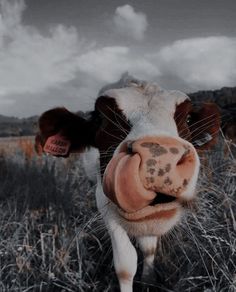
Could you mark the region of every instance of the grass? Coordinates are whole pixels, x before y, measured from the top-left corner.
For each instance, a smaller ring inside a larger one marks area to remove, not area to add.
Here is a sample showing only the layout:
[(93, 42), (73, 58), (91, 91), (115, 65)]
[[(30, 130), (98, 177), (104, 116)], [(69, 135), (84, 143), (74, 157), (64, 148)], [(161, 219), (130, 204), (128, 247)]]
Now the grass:
[[(46, 157), (39, 159), (32, 154), (32, 149), (29, 143), (16, 144), (17, 152), (8, 155), (6, 146), (0, 158), (0, 291), (96, 291), (119, 291), (113, 264), (111, 246), (109, 237), (96, 207), (94, 194), (95, 188), (85, 177), (82, 164), (76, 155), (68, 160)], [(140, 278), (142, 266), (142, 256), (139, 251), (139, 263), (134, 285), (134, 291), (160, 291), (191, 292), (236, 291), (236, 163), (233, 152), (224, 153), (225, 141), (222, 140), (220, 145), (213, 152), (204, 154), (207, 159), (202, 158), (205, 171), (201, 173), (199, 182), (198, 209), (191, 211), (183, 218), (183, 222), (168, 234), (159, 240), (155, 262), (155, 268), (153, 277), (149, 283), (141, 283)]]

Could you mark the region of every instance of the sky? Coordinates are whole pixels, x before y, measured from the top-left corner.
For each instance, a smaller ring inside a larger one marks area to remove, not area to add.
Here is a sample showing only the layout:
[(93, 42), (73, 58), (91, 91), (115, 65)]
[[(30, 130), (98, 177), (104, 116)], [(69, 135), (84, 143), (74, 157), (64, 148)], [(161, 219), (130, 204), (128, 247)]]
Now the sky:
[(177, 89), (188, 93), (194, 91), (216, 89), (226, 86), (236, 86), (236, 0), (128, 0), (124, 1), (104, 0), (0, 0), (0, 114), (22, 117), (37, 115), (52, 107), (59, 106), (64, 106), (73, 111), (84, 111), (92, 109), (94, 101), (100, 88), (109, 83), (117, 81), (123, 72), (128, 72), (137, 78), (155, 82), (167, 89)]

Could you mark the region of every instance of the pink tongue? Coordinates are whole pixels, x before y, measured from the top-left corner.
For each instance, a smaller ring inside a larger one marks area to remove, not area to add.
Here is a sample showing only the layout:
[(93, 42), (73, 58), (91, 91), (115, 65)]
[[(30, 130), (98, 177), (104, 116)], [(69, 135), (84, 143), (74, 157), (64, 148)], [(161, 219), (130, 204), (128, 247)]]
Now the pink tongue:
[(109, 198), (115, 203), (119, 205), (124, 211), (129, 212), (134, 212), (143, 208), (147, 206), (156, 196), (155, 192), (145, 189), (140, 179), (139, 170), (141, 159), (139, 155), (137, 154), (130, 156), (124, 153), (120, 153), (110, 161), (108, 165), (104, 174), (103, 183), (104, 194)]
[(71, 143), (60, 135), (59, 133), (48, 138), (43, 148), (44, 152), (54, 155), (59, 155), (61, 156), (66, 155), (68, 154)]

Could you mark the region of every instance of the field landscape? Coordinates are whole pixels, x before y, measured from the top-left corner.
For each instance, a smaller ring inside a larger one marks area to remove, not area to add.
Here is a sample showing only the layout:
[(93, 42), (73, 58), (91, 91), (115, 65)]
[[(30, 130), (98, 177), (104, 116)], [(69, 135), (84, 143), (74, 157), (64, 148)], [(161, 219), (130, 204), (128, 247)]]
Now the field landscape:
[[(109, 237), (96, 207), (94, 194), (95, 184), (90, 182), (84, 174), (82, 161), (77, 155), (64, 159), (58, 159), (48, 156), (39, 157), (35, 154), (33, 137), (17, 137), (13, 138), (1, 138), (0, 143), (0, 226), (1, 230), (0, 241), (0, 291), (119, 291), (118, 284), (113, 266), (111, 245)], [(134, 291), (201, 291), (209, 292), (218, 291), (232, 292), (236, 290), (236, 168), (234, 152), (235, 148), (222, 137), (213, 151), (204, 154), (201, 158), (203, 166), (199, 183), (199, 192), (195, 210), (191, 210), (177, 227), (166, 236), (160, 239), (157, 247), (154, 274), (145, 282), (140, 281), (142, 262), (142, 256), (139, 252), (139, 260), (138, 271), (134, 284)]]
[[(138, 253), (138, 268), (134, 279), (133, 292), (236, 292), (236, 29), (236, 0), (151, 0), (101, 1), (55, 0), (0, 0), (0, 292), (119, 292), (119, 283), (115, 271), (110, 236), (97, 208), (95, 198), (96, 182), (90, 178), (95, 176), (95, 162), (83, 159), (82, 154), (71, 153), (67, 158), (36, 154), (34, 142), (38, 130), (39, 118), (44, 112), (57, 107), (55, 121), (62, 115), (63, 119), (54, 124), (54, 117), (44, 120), (39, 129), (49, 135), (38, 135), (38, 150), (52, 133), (51, 150), (69, 150), (73, 151), (86, 144), (99, 146), (97, 138), (102, 131), (100, 143), (108, 144), (100, 148), (102, 160), (107, 163), (113, 150), (113, 140), (119, 141), (131, 128), (133, 140), (144, 133), (162, 134), (167, 132), (171, 139), (178, 133), (191, 142), (196, 149), (203, 149), (208, 142), (214, 146), (211, 150), (199, 151), (201, 168), (197, 188), (197, 200), (192, 204), (186, 202), (184, 196), (191, 196), (193, 183), (189, 180), (191, 176), (195, 179), (198, 165), (187, 148), (174, 167), (180, 163), (185, 171), (183, 179), (178, 179), (171, 166), (172, 178), (162, 175), (170, 171), (170, 162), (175, 161), (169, 154), (180, 154), (177, 148), (169, 147), (166, 166), (154, 177), (155, 169), (146, 169), (152, 175), (145, 178), (148, 184), (157, 181), (162, 176), (164, 185), (172, 185), (166, 193), (159, 187), (144, 189), (157, 195), (161, 194), (159, 203), (175, 201), (176, 194), (182, 189), (182, 195), (175, 202), (187, 208), (182, 220), (164, 236), (158, 238), (153, 271), (145, 277), (141, 277), (145, 259), (134, 238), (130, 238)], [(130, 270), (135, 267), (131, 260), (133, 250), (127, 245), (127, 258), (122, 255), (122, 261), (116, 261), (118, 274), (123, 281), (123, 291), (131, 291)], [(125, 185), (136, 197), (127, 195), (126, 191), (120, 193), (124, 199), (133, 199), (134, 204), (138, 202), (138, 191), (129, 187), (128, 180), (135, 181), (133, 167)], [(117, 235), (116, 241), (123, 252), (127, 240)], [(155, 199), (148, 200), (140, 190), (140, 198), (151, 206), (156, 204)], [(132, 153), (132, 141), (125, 142), (126, 151)], [(111, 118), (105, 119), (105, 108), (110, 108)], [(192, 171), (182, 166), (187, 161), (192, 163)], [(126, 178), (127, 167), (123, 164), (122, 176)], [(113, 131), (108, 122), (113, 123), (119, 131)], [(214, 103), (220, 108), (210, 106), (203, 103)], [(154, 165), (160, 167), (160, 161), (154, 160)], [(146, 256), (151, 258), (149, 244)], [(140, 206), (130, 211), (143, 211)], [(191, 106), (183, 92), (191, 98)], [(165, 223), (158, 209), (157, 216)], [(122, 91), (127, 85), (134, 89)], [(221, 125), (217, 143), (214, 141)], [(80, 121), (82, 134), (78, 135)], [(123, 261), (130, 267), (119, 265)], [(65, 109), (74, 113), (73, 118)], [(87, 175), (88, 165), (92, 174)], [(118, 91), (107, 91), (110, 89), (122, 89)], [(148, 147), (151, 154), (152, 143)], [(151, 215), (144, 220), (152, 220)], [(69, 144), (65, 137), (74, 143)]]

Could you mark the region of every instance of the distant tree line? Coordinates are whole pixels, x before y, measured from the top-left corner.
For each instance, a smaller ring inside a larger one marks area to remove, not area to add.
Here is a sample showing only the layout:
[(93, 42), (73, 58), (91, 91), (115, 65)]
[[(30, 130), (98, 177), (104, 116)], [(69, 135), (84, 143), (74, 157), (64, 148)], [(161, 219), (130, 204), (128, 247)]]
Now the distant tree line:
[[(223, 114), (231, 121), (236, 122), (236, 87), (224, 87), (218, 90), (212, 90), (200, 91), (193, 93), (188, 94), (193, 101), (198, 103), (205, 102), (216, 102), (222, 111)], [(38, 116), (33, 116), (28, 118), (24, 118), (8, 117), (0, 114), (0, 137), (6, 137), (29, 136), (34, 135), (37, 131), (37, 124)]]

